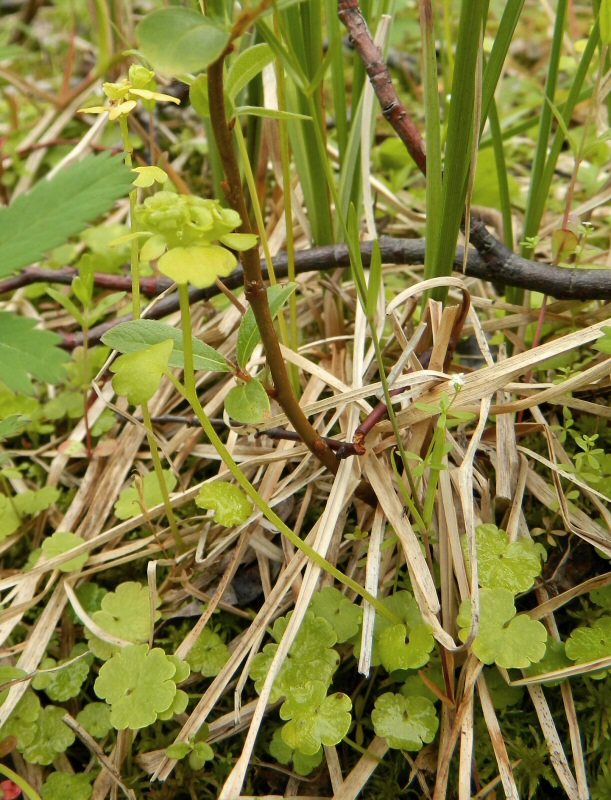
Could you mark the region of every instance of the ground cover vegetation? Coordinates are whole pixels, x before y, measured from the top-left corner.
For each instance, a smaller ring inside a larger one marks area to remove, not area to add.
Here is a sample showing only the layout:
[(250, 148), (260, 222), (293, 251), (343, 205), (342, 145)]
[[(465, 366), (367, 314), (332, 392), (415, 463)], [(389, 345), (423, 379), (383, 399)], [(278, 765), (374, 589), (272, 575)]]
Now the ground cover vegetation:
[(500, 0), (262, 0), (258, 3), (79, 0), (15, 3), (0, 4), (0, 193), (0, 598), (0, 791), (5, 798), (209, 798), (272, 797), (590, 798), (611, 797), (611, 559), (609, 387), (611, 327), (609, 148), (611, 2)]

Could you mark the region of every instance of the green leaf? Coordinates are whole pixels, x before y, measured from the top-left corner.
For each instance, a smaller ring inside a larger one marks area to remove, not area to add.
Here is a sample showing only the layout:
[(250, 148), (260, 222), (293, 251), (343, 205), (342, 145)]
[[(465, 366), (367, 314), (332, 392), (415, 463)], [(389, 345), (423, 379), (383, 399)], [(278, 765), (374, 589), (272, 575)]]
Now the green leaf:
[(21, 520), (19, 516), (16, 512), (9, 498), (0, 493), (0, 542), (14, 533), (21, 526)]
[[(107, 593), (102, 599), (100, 610), (93, 613), (92, 618), (94, 622), (110, 634), (122, 639), (137, 643), (142, 643), (148, 641), (151, 629), (150, 595), (147, 587), (135, 582), (126, 582), (118, 585), (115, 591)], [(97, 655), (95, 644), (90, 640), (91, 649)], [(155, 612), (155, 619), (159, 619), (159, 612)]]
[(189, 94), (190, 101), (192, 106), (195, 110), (204, 120), (210, 117), (207, 75), (200, 75), (195, 78), (190, 87)]
[(195, 500), (196, 505), (201, 508), (215, 511), (214, 521), (226, 527), (231, 527), (242, 524), (252, 514), (253, 504), (246, 496), (240, 487), (225, 481), (216, 481), (211, 484), (206, 484), (202, 486)]
[(302, 120), (307, 121), (312, 120), (310, 116), (294, 112), (290, 112), (282, 110), (261, 108), (260, 106), (237, 106), (234, 111), (234, 116), (238, 117), (247, 115), (273, 119), (286, 120)]
[[(51, 700), (58, 702), (64, 702), (78, 695), (82, 685), (88, 677), (93, 656), (88, 655), (67, 665), (63, 669), (36, 675), (32, 681), (33, 688), (37, 690), (43, 690)], [(69, 662), (88, 651), (87, 645), (82, 642), (73, 647), (69, 657), (58, 662), (50, 656), (42, 660), (39, 670), (50, 670)]]
[(426, 665), (429, 660), (429, 655), (435, 644), (431, 626), (424, 624), (418, 625), (411, 629), (408, 636), (406, 625), (398, 624), (387, 628), (379, 635), (378, 644), (381, 662), (385, 669), (389, 672), (399, 669), (417, 669)]
[[(533, 586), (535, 579), (541, 572), (541, 560), (546, 558), (545, 547), (530, 540), (522, 539), (509, 544), (508, 534), (493, 524), (482, 524), (476, 528), (476, 543), (479, 581), (482, 587), (494, 589), (506, 589), (515, 594), (527, 591)], [(462, 540), (463, 551), (468, 564), (468, 543), (465, 536)]]
[[(302, 623), (301, 627), (275, 680), (270, 699), (272, 703), (283, 697), (289, 697), (293, 690), (311, 680), (313, 675), (320, 681), (328, 686), (339, 663), (339, 655), (333, 646), (337, 640), (337, 636), (329, 622), (325, 619), (315, 616), (312, 611), (308, 611)], [(255, 682), (255, 689), (260, 692), (274, 656), (278, 648), (278, 644), (268, 644), (254, 658), (251, 665), (250, 676)], [(287, 617), (276, 620), (273, 629), (273, 636), (278, 643), (281, 639), (290, 618), (290, 613)]]
[[(17, 748), (22, 751), (33, 742), (36, 735), (36, 727), (42, 708), (37, 695), (32, 691), (28, 689), (18, 703), (6, 722), (0, 729), (0, 740), (12, 736), (17, 740)], [(7, 674), (5, 670), (14, 668), (0, 667), (0, 676), (5, 683), (22, 675)]]
[[(538, 676), (566, 668), (572, 666), (572, 662), (567, 656), (564, 642), (548, 637), (547, 647), (545, 655), (543, 659), (537, 663), (533, 664), (524, 671), (525, 676), (530, 677)], [(551, 680), (546, 682), (542, 685), (550, 687), (561, 685), (562, 680)], [(604, 673), (596, 673), (596, 677), (602, 677)]]
[(34, 738), (22, 751), (24, 758), (28, 763), (46, 766), (52, 763), (74, 743), (75, 735), (71, 729), (66, 726), (62, 719), (66, 712), (63, 708), (52, 706), (44, 707), (37, 718)]
[(27, 490), (13, 497), (13, 502), (19, 514), (33, 516), (47, 509), (60, 498), (60, 492), (56, 487), (50, 486), (45, 486), (38, 490)]
[[(484, 664), (496, 664), (507, 669), (528, 667), (531, 663), (539, 662), (545, 656), (547, 637), (547, 633), (543, 624), (524, 615), (517, 616), (512, 592), (506, 589), (485, 589), (480, 589), (480, 614), (478, 634), (472, 645), (473, 652)], [(471, 600), (464, 600), (461, 604), (457, 621), (460, 627), (459, 636), (462, 641), (467, 641), (472, 615)]]
[(95, 776), (95, 773), (81, 774), (71, 774), (63, 772), (53, 772), (48, 777), (41, 788), (40, 793), (42, 800), (65, 800), (70, 797), (70, 800), (89, 800), (93, 791), (91, 784)]
[(327, 587), (315, 593), (310, 604), (310, 608), (316, 616), (324, 618), (331, 624), (337, 635), (337, 642), (341, 643), (346, 641), (358, 633), (362, 621), (363, 609), (348, 599), (337, 589), (333, 587)]
[(274, 55), (269, 45), (263, 43), (248, 47), (233, 61), (227, 75), (225, 82), (225, 93), (233, 101), (244, 87), (252, 80), (269, 64), (273, 61)]
[(146, 15), (137, 26), (136, 31), (139, 49), (156, 70), (168, 76), (176, 76), (182, 73), (197, 73), (203, 71), (222, 54), (229, 42), (230, 37), (229, 32), (194, 10), (178, 7), (171, 7), (154, 11)]
[(175, 247), (163, 254), (158, 262), (158, 270), (178, 284), (189, 283), (198, 288), (205, 288), (212, 285), (217, 277), (226, 277), (234, 270), (237, 264), (236, 257), (227, 249), (214, 244), (207, 245), (202, 244), (185, 247)]
[(210, 745), (203, 741), (198, 741), (193, 744), (193, 750), (189, 757), (189, 765), (193, 771), (197, 771), (202, 770), (206, 762), (214, 759), (214, 753)]
[(154, 724), (159, 713), (168, 709), (171, 705), (177, 690), (175, 683), (172, 679), (177, 669), (161, 648), (155, 648), (149, 651), (148, 644), (126, 646), (102, 666), (93, 688), (97, 696), (107, 701), (111, 707), (110, 721), (117, 730), (131, 729), (135, 730)]
[(180, 760), (187, 756), (191, 751), (191, 746), (186, 742), (175, 742), (168, 747), (165, 752), (168, 758)]
[[(131, 353), (140, 352), (155, 344), (169, 340), (173, 341), (173, 349), (169, 359), (168, 366), (178, 368), (184, 368), (183, 333), (172, 326), (153, 320), (142, 319), (121, 323), (114, 327), (102, 336), (102, 341), (108, 346), (122, 353)], [(230, 372), (231, 368), (225, 358), (211, 347), (193, 336), (192, 341), (194, 360), (195, 371)]]
[(146, 402), (153, 397), (159, 387), (163, 375), (168, 368), (168, 363), (173, 347), (172, 341), (165, 341), (141, 351), (120, 356), (110, 367), (115, 376), (112, 381), (113, 388), (119, 396), (126, 396), (132, 405), (139, 405)]
[[(495, 709), (502, 710), (519, 704), (524, 694), (524, 688), (509, 686), (497, 668), (485, 668), (484, 673), (486, 682)], [(532, 670), (538, 670), (542, 662), (535, 666), (531, 665), (527, 671)]]
[(599, 19), (601, 40), (603, 44), (611, 45), (611, 4), (610, 0), (601, 0), (600, 7), (600, 14)]
[(199, 672), (205, 677), (215, 677), (220, 671), (230, 657), (229, 650), (218, 634), (213, 632), (207, 628), (204, 629), (187, 655), (186, 660), (193, 671)]
[(225, 399), (225, 408), (229, 416), (238, 422), (249, 424), (261, 423), (270, 416), (270, 403), (269, 398), (262, 384), (253, 377), (248, 383), (239, 385), (231, 389)]
[(294, 688), (280, 709), (280, 718), (290, 721), (282, 728), (282, 738), (289, 747), (307, 756), (314, 756), (319, 752), (321, 745), (332, 746), (341, 742), (346, 735), (351, 723), (351, 712), (352, 704), (350, 698), (345, 693), (336, 693), (326, 697), (327, 686), (323, 683), (315, 680), (306, 682), (303, 686)]
[(106, 703), (98, 702), (93, 702), (85, 705), (76, 717), (77, 722), (94, 738), (102, 738), (106, 736), (112, 727), (110, 720), (110, 708)]
[(304, 776), (309, 774), (322, 763), (323, 757), (323, 750), (322, 745), (314, 755), (305, 755), (299, 751), (295, 751), (283, 740), (282, 733), (283, 728), (276, 728), (271, 742), (269, 748), (271, 755), (275, 757), (278, 762), (282, 764), (287, 764), (292, 760), (294, 771), (298, 774)]
[(425, 697), (405, 697), (400, 694), (385, 693), (376, 700), (374, 710), (371, 715), (372, 722), (377, 735), (385, 738), (391, 748), (412, 751), (419, 751), (425, 743), (431, 742), (434, 738), (439, 724), (433, 703)]
[[(573, 630), (565, 645), (566, 656), (577, 664), (583, 663), (611, 656), (611, 617), (602, 617), (589, 627), (581, 627)], [(608, 670), (603, 670), (590, 676), (599, 679), (607, 675)]]
[[(36, 328), (37, 320), (18, 316), (9, 312), (0, 312), (0, 379), (11, 390), (28, 395), (34, 395), (34, 387), (28, 376), (44, 382), (55, 384), (67, 377), (63, 367), (70, 359), (69, 355), (57, 347), (62, 339), (56, 333)], [(0, 268), (0, 276), (3, 274)]]
[(11, 438), (21, 433), (25, 427), (30, 421), (29, 417), (19, 414), (13, 414), (0, 421), (0, 441), (3, 441), (8, 438)]
[[(71, 532), (56, 532), (50, 537), (44, 540), (42, 544), (42, 550), (47, 559), (60, 555), (84, 543), (85, 540)], [(61, 564), (58, 568), (61, 572), (68, 572), (80, 569), (84, 565), (88, 558), (88, 554), (84, 553)]]
[(369, 279), (367, 287), (366, 304), (366, 312), (368, 319), (374, 319), (375, 317), (378, 298), (382, 284), (382, 260), (379, 242), (376, 238), (373, 242), (370, 266)]
[(0, 278), (41, 259), (44, 254), (64, 243), (72, 236), (83, 230), (87, 224), (112, 208), (116, 200), (127, 195), (132, 188), (133, 175), (123, 162), (123, 155), (111, 157), (109, 152), (86, 158), (66, 168), (49, 180), (40, 180), (29, 193), (21, 195), (8, 208), (0, 208), (0, 249), (2, 256), (0, 267)]
[[(144, 478), (136, 477), (132, 485), (122, 490), (114, 507), (116, 518), (123, 520), (135, 517), (142, 513), (142, 503), (146, 509), (150, 509), (164, 501), (156, 474), (152, 472), (147, 474)], [(172, 492), (178, 482), (172, 470), (162, 470), (167, 491)]]
[[(261, 338), (252, 308), (250, 306), (242, 319), (238, 333), (236, 352), (239, 366), (244, 369)], [(267, 292), (271, 316), (274, 320), (279, 311), (299, 285), (292, 282), (283, 285), (277, 284), (268, 288)]]

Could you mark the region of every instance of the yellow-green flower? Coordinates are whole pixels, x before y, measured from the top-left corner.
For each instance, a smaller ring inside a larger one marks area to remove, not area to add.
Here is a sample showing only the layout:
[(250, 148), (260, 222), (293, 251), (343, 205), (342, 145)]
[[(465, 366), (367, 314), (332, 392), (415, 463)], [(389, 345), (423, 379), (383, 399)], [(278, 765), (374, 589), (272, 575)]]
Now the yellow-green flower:
[(128, 78), (116, 83), (103, 83), (103, 91), (110, 101), (107, 105), (83, 108), (78, 112), (94, 114), (108, 113), (111, 120), (115, 120), (122, 116), (128, 116), (137, 104), (138, 100), (142, 101), (147, 110), (152, 110), (156, 102), (172, 102), (179, 104), (180, 100), (172, 96), (156, 92), (156, 83), (154, 79), (155, 73), (139, 65), (132, 65), (129, 70)]

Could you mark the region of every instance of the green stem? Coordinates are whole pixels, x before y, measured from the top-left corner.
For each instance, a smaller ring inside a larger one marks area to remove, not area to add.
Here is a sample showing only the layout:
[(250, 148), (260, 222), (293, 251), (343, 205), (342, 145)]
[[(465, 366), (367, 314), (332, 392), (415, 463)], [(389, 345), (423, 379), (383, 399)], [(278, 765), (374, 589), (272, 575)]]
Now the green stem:
[(0, 763), (0, 774), (2, 774), (19, 786), (23, 793), (31, 800), (41, 800), (40, 796), (28, 782), (6, 766)]
[(396, 624), (400, 621), (381, 601), (372, 595), (351, 578), (347, 576), (297, 536), (277, 515), (256, 490), (238, 466), (211, 424), (201, 405), (195, 387), (192, 347), (190, 341), (191, 336), (190, 311), (186, 284), (180, 294), (183, 329), (183, 345), (185, 386), (181, 384), (170, 371), (167, 375), (179, 393), (185, 398), (192, 408), (205, 434), (220, 456), (223, 462), (242, 489), (270, 522), (299, 550), (318, 566), (372, 605), (378, 612)]
[(175, 518), (163, 472), (161, 460), (159, 454), (159, 450), (152, 431), (152, 422), (147, 402), (142, 405), (142, 417), (147, 433), (147, 438), (155, 473), (163, 501), (164, 507), (177, 550), (182, 553), (186, 550)]
[[(131, 266), (133, 319), (139, 319), (141, 314), (139, 272), (139, 243), (137, 237), (131, 240)], [(119, 119), (121, 134), (126, 156), (125, 161), (127, 166), (132, 168), (133, 164), (132, 157), (133, 148), (131, 147), (128, 128), (127, 117), (122, 114)], [(134, 234), (137, 230), (135, 220), (135, 212), (137, 204), (137, 188), (129, 194), (131, 230)]]

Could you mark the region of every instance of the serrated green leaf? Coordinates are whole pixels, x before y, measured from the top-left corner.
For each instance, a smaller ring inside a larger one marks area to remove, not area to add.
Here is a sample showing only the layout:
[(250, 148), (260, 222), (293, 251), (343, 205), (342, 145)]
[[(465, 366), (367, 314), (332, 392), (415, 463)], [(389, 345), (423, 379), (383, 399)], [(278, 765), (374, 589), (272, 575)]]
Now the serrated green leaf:
[(29, 417), (19, 414), (13, 414), (0, 421), (0, 441), (13, 437), (21, 433), (25, 427), (30, 421)]
[(143, 728), (155, 722), (160, 712), (164, 712), (172, 705), (177, 689), (173, 678), (176, 668), (160, 647), (149, 651), (148, 644), (126, 646), (102, 666), (94, 685), (96, 695), (110, 704), (111, 708), (110, 720), (113, 726), (118, 730)]
[(65, 800), (70, 797), (70, 800), (89, 800), (92, 794), (93, 790), (91, 783), (95, 777), (94, 773), (71, 774), (63, 772), (52, 772), (45, 781), (40, 791), (42, 800)]
[(193, 671), (199, 672), (205, 677), (215, 677), (220, 671), (230, 657), (229, 650), (218, 634), (215, 633), (207, 628), (205, 628), (200, 635), (186, 657), (186, 661)]
[[(133, 484), (122, 491), (114, 507), (114, 511), (117, 518), (123, 520), (135, 517), (142, 513), (142, 503), (148, 510), (164, 501), (155, 471), (141, 478), (134, 478)], [(177, 478), (171, 470), (162, 470), (167, 491), (172, 492), (177, 483)]]
[(280, 717), (288, 722), (282, 729), (282, 738), (291, 749), (307, 756), (313, 756), (319, 752), (321, 745), (330, 746), (335, 745), (342, 741), (350, 726), (351, 720), (350, 712), (352, 705), (350, 698), (345, 694), (339, 692), (326, 697), (327, 686), (323, 683), (315, 680), (293, 689), (280, 709)]
[[(611, 656), (611, 617), (601, 617), (589, 627), (581, 627), (573, 630), (565, 645), (566, 656), (577, 664), (583, 663)], [(590, 676), (599, 679), (607, 675), (609, 670), (602, 670)]]
[[(261, 338), (252, 308), (249, 307), (242, 319), (238, 333), (236, 352), (239, 366), (244, 369)], [(277, 284), (268, 288), (267, 292), (271, 317), (275, 318), (282, 307), (299, 285), (293, 282), (285, 284)]]
[(206, 484), (202, 486), (195, 500), (196, 505), (201, 508), (215, 511), (214, 521), (226, 527), (232, 527), (241, 524), (246, 521), (252, 512), (253, 505), (239, 486), (223, 481), (216, 481), (211, 484)]
[[(139, 352), (146, 349), (150, 346), (168, 340), (173, 341), (173, 349), (168, 362), (170, 367), (184, 368), (183, 333), (174, 327), (158, 321), (142, 319), (121, 323), (114, 327), (102, 336), (103, 343), (115, 350), (125, 354)], [(192, 342), (194, 361), (195, 371), (230, 372), (231, 368), (225, 358), (211, 347), (193, 336)]]
[(171, 7), (154, 11), (146, 15), (136, 28), (139, 49), (156, 70), (168, 76), (174, 76), (184, 73), (199, 73), (221, 56), (230, 39), (229, 32), (198, 12), (187, 8)]
[[(507, 589), (514, 594), (525, 592), (533, 586), (535, 579), (541, 572), (541, 562), (546, 556), (545, 547), (530, 540), (523, 539), (510, 543), (508, 534), (493, 524), (482, 524), (476, 528), (476, 546), (478, 561), (478, 573), (480, 585), (485, 588)], [(464, 536), (462, 540), (463, 551), (468, 564), (468, 543)]]
[(4, 382), (9, 389), (28, 395), (34, 394), (34, 387), (28, 375), (38, 380), (54, 384), (66, 377), (63, 367), (70, 359), (69, 355), (56, 346), (62, 341), (56, 333), (36, 328), (37, 322), (30, 318), (20, 317), (9, 312), (0, 312), (0, 380)]
[(34, 738), (22, 751), (24, 758), (28, 763), (46, 766), (52, 763), (74, 743), (75, 735), (71, 729), (67, 727), (63, 721), (65, 710), (51, 705), (43, 708), (37, 718)]
[(231, 100), (235, 100), (240, 91), (252, 80), (269, 64), (273, 61), (274, 55), (269, 45), (262, 43), (247, 48), (234, 60), (229, 69), (225, 83), (225, 93)]
[(139, 405), (146, 402), (153, 397), (159, 387), (163, 374), (167, 370), (169, 360), (173, 347), (172, 341), (164, 341), (138, 352), (122, 355), (111, 365), (110, 370), (116, 375), (112, 380), (113, 388), (118, 395), (127, 397), (131, 405)]
[(19, 196), (10, 207), (0, 209), (0, 249), (2, 256), (0, 267), (0, 278), (39, 260), (46, 253), (64, 243), (72, 236), (83, 230), (87, 225), (112, 207), (117, 199), (127, 195), (132, 188), (133, 175), (123, 162), (123, 155), (111, 157), (110, 152), (85, 158), (54, 175), (52, 179), (39, 181), (29, 193)]
[[(532, 663), (537, 663), (544, 657), (546, 649), (547, 633), (543, 624), (524, 615), (517, 616), (512, 592), (505, 589), (484, 589), (480, 589), (480, 614), (478, 634), (472, 645), (473, 652), (484, 664), (496, 664), (507, 669), (528, 667)], [(460, 627), (459, 636), (462, 641), (466, 641), (469, 635), (471, 620), (471, 600), (465, 600), (461, 604), (457, 621)]]
[(239, 385), (231, 389), (225, 399), (225, 408), (229, 416), (238, 422), (249, 424), (261, 423), (269, 417), (270, 411), (270, 403), (269, 398), (262, 384), (253, 377), (248, 383)]
[[(85, 540), (71, 532), (56, 532), (50, 537), (44, 540), (42, 546), (42, 550), (47, 559), (49, 559), (67, 552), (84, 543)], [(83, 553), (59, 565), (58, 569), (62, 572), (68, 572), (78, 570), (84, 565), (88, 558), (88, 553)]]
[(338, 643), (345, 642), (357, 633), (362, 621), (363, 609), (348, 599), (335, 587), (326, 587), (320, 591), (315, 593), (310, 604), (310, 608), (316, 616), (325, 618), (331, 624), (337, 635)]
[(405, 697), (400, 694), (385, 693), (375, 701), (375, 708), (371, 715), (372, 722), (377, 735), (385, 738), (391, 748), (413, 751), (419, 751), (425, 743), (431, 742), (434, 738), (439, 724), (433, 703), (425, 697)]

